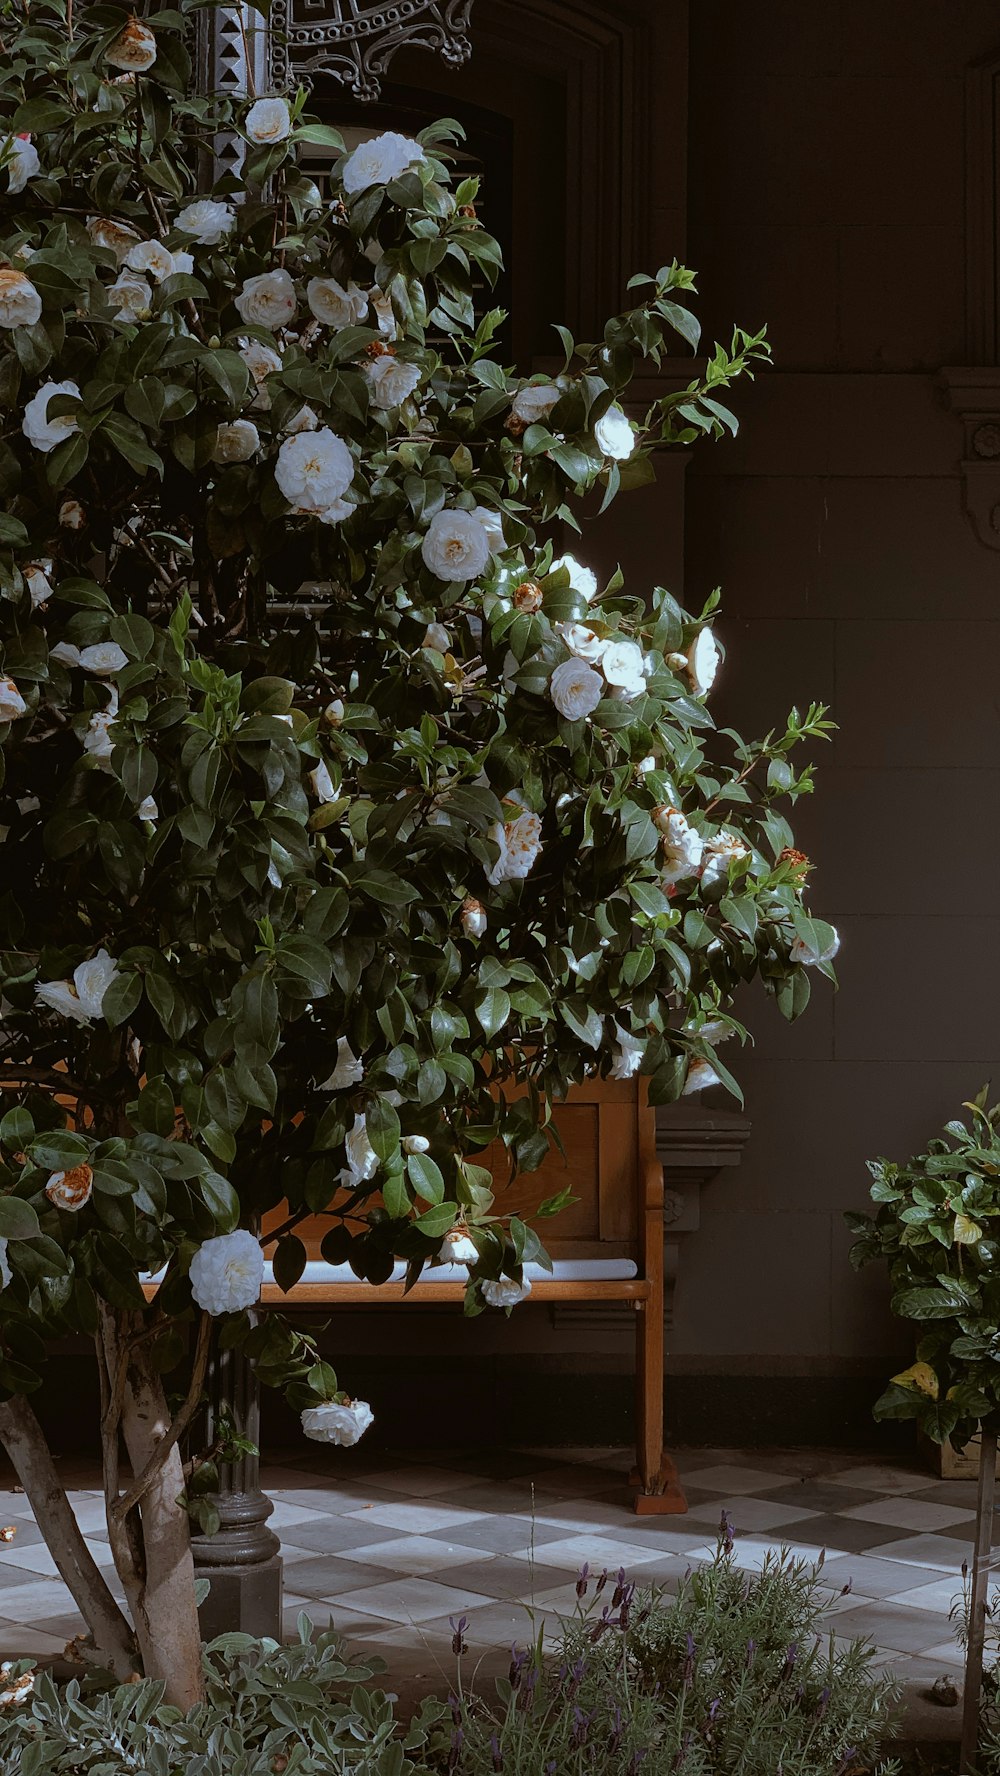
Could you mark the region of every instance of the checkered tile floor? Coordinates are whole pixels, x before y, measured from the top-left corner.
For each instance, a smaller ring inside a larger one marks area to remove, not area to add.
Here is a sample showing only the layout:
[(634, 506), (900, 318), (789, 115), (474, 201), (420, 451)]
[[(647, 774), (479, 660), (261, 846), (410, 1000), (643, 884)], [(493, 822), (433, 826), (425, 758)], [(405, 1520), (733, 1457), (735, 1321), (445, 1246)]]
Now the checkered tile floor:
[[(874, 1640), (881, 1660), (915, 1685), (961, 1669), (947, 1614), (961, 1587), (961, 1564), (971, 1556), (975, 1490), (971, 1482), (942, 1482), (916, 1466), (889, 1467), (841, 1452), (694, 1450), (677, 1455), (691, 1509), (686, 1516), (639, 1518), (630, 1512), (625, 1483), (628, 1451), (556, 1450), (424, 1457), (298, 1447), (264, 1472), (285, 1559), (286, 1631), (293, 1635), (300, 1610), (325, 1627), (330, 1617), (351, 1641), (383, 1655), (395, 1684), (448, 1684), (452, 1670), (450, 1616), (465, 1614), (471, 1662), (481, 1662), (485, 1675), (506, 1665), (510, 1643), (530, 1631), (526, 1605), (537, 1618), (573, 1608), (575, 1578), (580, 1565), (624, 1567), (637, 1579), (671, 1588), (690, 1563), (710, 1557), (722, 1508), (730, 1514), (737, 1532), (735, 1559), (746, 1568), (757, 1567), (769, 1547), (784, 1544), (813, 1559), (825, 1548), (830, 1625), (840, 1634)], [(81, 1626), (26, 1504), (0, 1481), (0, 1522), (17, 1527), (13, 1541), (0, 1544), (0, 1656), (57, 1655)], [(80, 1520), (100, 1564), (111, 1567), (94, 1473), (67, 1470)]]

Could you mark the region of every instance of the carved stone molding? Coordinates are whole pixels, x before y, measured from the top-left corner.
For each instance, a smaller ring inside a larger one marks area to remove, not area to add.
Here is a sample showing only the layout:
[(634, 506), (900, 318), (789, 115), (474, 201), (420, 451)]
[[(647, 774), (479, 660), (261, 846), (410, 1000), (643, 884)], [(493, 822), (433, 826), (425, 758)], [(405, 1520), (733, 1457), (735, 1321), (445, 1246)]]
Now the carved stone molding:
[(995, 364), (1000, 356), (1000, 49), (971, 66), (966, 73), (965, 189), (966, 193), (966, 324), (968, 356), (973, 363)]
[[(684, 1238), (699, 1230), (701, 1191), (723, 1170), (739, 1166), (751, 1131), (751, 1121), (737, 1114), (682, 1101), (657, 1110), (657, 1155), (664, 1167), (665, 1328), (669, 1330), (673, 1322), (673, 1297), (681, 1264)], [(632, 1325), (632, 1310), (627, 1307), (618, 1310), (605, 1304), (599, 1308), (584, 1304), (568, 1306), (556, 1304), (550, 1309), (555, 1325), (573, 1324), (595, 1329), (623, 1329)]]
[(452, 67), (460, 67), (470, 56), (470, 16), (474, 0), (273, 0), (270, 8), (272, 81), (279, 86), (320, 73), (341, 83), (356, 99), (373, 100), (379, 97), (381, 82), (394, 55), (403, 48), (426, 48)]
[(1000, 550), (1000, 366), (948, 368), (941, 371), (941, 380), (950, 408), (960, 419), (963, 427), (964, 445), (961, 465), (964, 509), (980, 542), (995, 550)]

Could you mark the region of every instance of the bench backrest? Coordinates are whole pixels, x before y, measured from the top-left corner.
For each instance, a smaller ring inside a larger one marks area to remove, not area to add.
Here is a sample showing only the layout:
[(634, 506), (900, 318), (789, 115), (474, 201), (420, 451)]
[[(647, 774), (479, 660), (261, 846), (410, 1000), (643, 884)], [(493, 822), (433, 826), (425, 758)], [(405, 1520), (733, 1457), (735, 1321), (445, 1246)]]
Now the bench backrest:
[[(644, 1164), (655, 1151), (655, 1113), (645, 1104), (645, 1081), (592, 1080), (574, 1089), (554, 1113), (566, 1158), (554, 1149), (539, 1169), (509, 1182), (509, 1157), (499, 1142), (484, 1151), (479, 1161), (493, 1172), (498, 1210), (530, 1217), (541, 1202), (567, 1188), (576, 1199), (552, 1220), (538, 1223), (539, 1235), (554, 1258), (640, 1257), (645, 1181)], [(296, 1228), (310, 1259), (319, 1258), (322, 1237), (334, 1223), (327, 1217), (312, 1216)], [(264, 1232), (279, 1225), (288, 1215), (284, 1203), (265, 1218)]]

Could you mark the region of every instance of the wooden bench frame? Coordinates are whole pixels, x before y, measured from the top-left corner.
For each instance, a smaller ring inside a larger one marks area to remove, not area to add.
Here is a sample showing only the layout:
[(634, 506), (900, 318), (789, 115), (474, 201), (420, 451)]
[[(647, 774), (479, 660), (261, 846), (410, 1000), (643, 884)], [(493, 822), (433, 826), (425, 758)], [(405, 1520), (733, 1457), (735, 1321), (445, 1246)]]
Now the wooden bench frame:
[[(636, 1262), (637, 1276), (626, 1279), (549, 1279), (532, 1281), (530, 1303), (628, 1303), (634, 1308), (636, 1339), (636, 1468), (630, 1479), (636, 1488), (635, 1509), (639, 1514), (674, 1514), (688, 1509), (674, 1463), (664, 1450), (664, 1179), (662, 1162), (657, 1158), (655, 1113), (646, 1101), (645, 1081), (595, 1081), (571, 1093), (567, 1105), (597, 1106), (600, 1133), (598, 1161), (599, 1239), (586, 1241), (588, 1258), (606, 1236)], [(286, 1293), (274, 1282), (264, 1282), (262, 1304), (286, 1308), (362, 1307), (368, 1309), (406, 1304), (462, 1304), (466, 1287), (465, 1280), (436, 1280), (428, 1271), (408, 1296), (401, 1281), (382, 1284), (302, 1281)], [(554, 1154), (532, 1179), (545, 1175), (542, 1186), (530, 1185), (537, 1199), (558, 1190), (559, 1159)], [(326, 1221), (319, 1217), (297, 1229), (311, 1257), (316, 1256)], [(551, 1223), (554, 1237), (545, 1241), (553, 1257), (585, 1255), (571, 1249), (582, 1242), (559, 1238), (559, 1218)], [(284, 1204), (265, 1219), (264, 1231), (286, 1218)], [(600, 1106), (611, 1112), (605, 1134)], [(498, 1187), (498, 1206), (505, 1207), (503, 1184)]]

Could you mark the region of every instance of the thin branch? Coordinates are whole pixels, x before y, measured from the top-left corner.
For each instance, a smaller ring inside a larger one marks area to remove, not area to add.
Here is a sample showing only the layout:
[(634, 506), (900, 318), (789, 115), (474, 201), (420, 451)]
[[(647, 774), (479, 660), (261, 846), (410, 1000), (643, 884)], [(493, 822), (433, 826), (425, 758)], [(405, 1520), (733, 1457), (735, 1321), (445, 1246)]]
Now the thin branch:
[(161, 1472), (171, 1452), (188, 1428), (199, 1406), (207, 1370), (211, 1335), (211, 1316), (203, 1312), (200, 1321), (193, 1370), (188, 1393), (168, 1432), (158, 1444), (154, 1453), (132, 1485), (112, 1507), (113, 1514), (118, 1521), (124, 1521), (147, 1492)]

